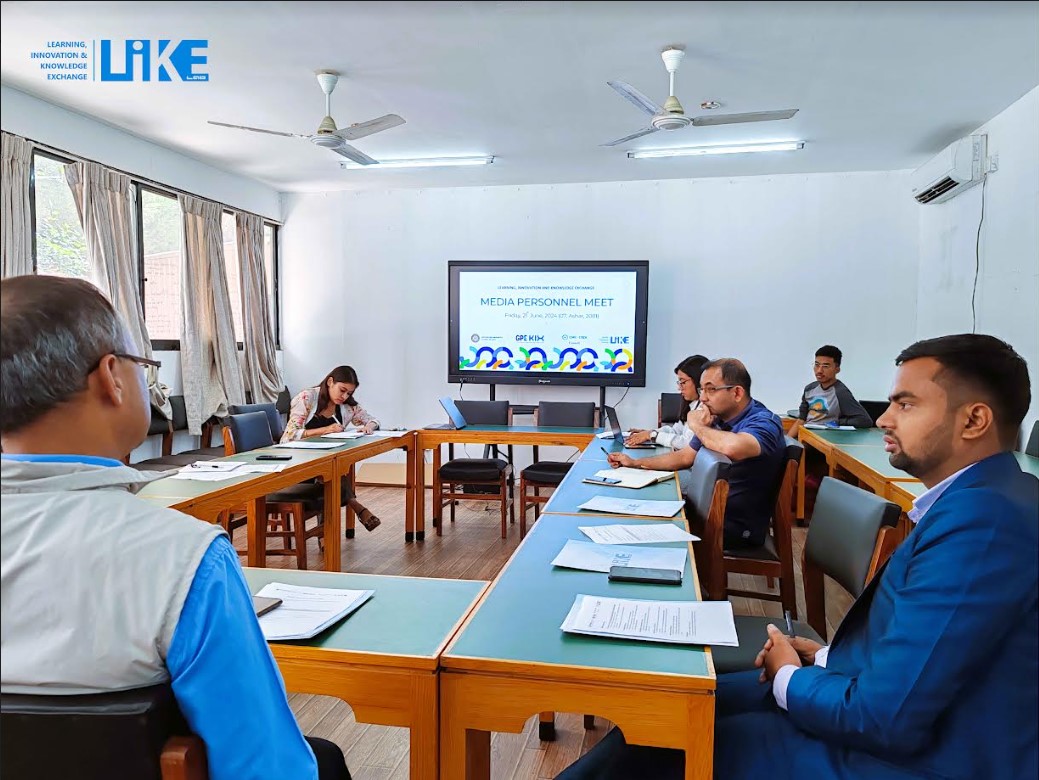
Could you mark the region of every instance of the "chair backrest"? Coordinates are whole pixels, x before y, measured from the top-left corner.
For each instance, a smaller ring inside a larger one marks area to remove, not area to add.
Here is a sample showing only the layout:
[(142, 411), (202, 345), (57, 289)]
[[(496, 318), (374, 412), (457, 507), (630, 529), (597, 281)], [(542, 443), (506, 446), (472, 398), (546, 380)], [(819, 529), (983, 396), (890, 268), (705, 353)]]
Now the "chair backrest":
[(174, 431), (187, 430), (188, 426), (187, 416), (186, 412), (185, 399), (183, 395), (176, 395), (168, 397), (172, 408), (172, 422)]
[(687, 479), (683, 481), (685, 496), (696, 514), (702, 520), (707, 521), (714, 498), (716, 483), (721, 480), (726, 482), (731, 461), (728, 457), (718, 452), (702, 447), (698, 452)]
[(1024, 450), (1025, 454), (1034, 457), (1039, 457), (1039, 420), (1036, 420), (1033, 424), (1031, 432)]
[(290, 411), (292, 397), (286, 385), (278, 396), (276, 402), (276, 408), (279, 413), (287, 417)]
[(270, 446), (274, 443), (267, 414), (262, 411), (256, 411), (243, 414), (232, 414), (227, 417), (225, 429), (225, 454), (232, 454), (245, 452), (264, 447)]
[(665, 424), (671, 424), (679, 421), (682, 403), (683, 399), (681, 393), (661, 393), (658, 403), (658, 427)]
[(796, 480), (797, 470), (804, 453), (804, 448), (801, 442), (788, 436), (784, 436), (785, 442), (785, 452), (782, 464), (776, 476), (774, 491), (777, 506), (776, 515), (782, 514), (778, 507), (789, 507), (791, 503), (793, 487)]
[(261, 404), (229, 405), (229, 414), (234, 415), (246, 414), (253, 412), (264, 412), (267, 416), (272, 437), (275, 441), (279, 441), (284, 432), (285, 424), (274, 403), (265, 403)]
[(151, 420), (148, 432), (148, 436), (159, 435), (164, 435), (171, 432), (171, 421), (165, 417), (161, 410), (154, 405), (151, 405)]
[(805, 544), (805, 560), (816, 566), (857, 598), (867, 583), (878, 537), (883, 527), (895, 527), (901, 514), (898, 506), (858, 487), (829, 477), (823, 477), (819, 488)]
[(173, 735), (191, 734), (168, 684), (127, 691), (85, 695), (31, 695), (3, 693), (0, 697), (0, 775), (11, 778), (75, 778), (85, 780), (116, 778), (161, 779), (160, 758), (166, 740)]
[(509, 425), (509, 401), (472, 401), (458, 400), (456, 405), (469, 425)]
[(861, 405), (876, 426), (877, 421), (884, 413), (887, 409), (889, 405), (889, 401), (859, 401)]
[(596, 404), (592, 402), (540, 402), (535, 411), (535, 421), (538, 426), (580, 427), (594, 427), (596, 414)]

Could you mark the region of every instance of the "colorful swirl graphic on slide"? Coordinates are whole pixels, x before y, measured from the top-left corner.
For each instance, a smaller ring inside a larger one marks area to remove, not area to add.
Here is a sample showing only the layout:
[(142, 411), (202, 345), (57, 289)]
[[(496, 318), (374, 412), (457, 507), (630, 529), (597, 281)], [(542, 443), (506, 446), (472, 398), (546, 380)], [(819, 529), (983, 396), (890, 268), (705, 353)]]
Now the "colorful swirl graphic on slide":
[(496, 370), (519, 369), (527, 371), (593, 371), (607, 371), (613, 373), (633, 373), (634, 362), (632, 353), (626, 349), (604, 349), (606, 359), (600, 360), (597, 352), (590, 348), (577, 349), (573, 347), (553, 348), (549, 350), (554, 356), (550, 358), (546, 349), (539, 347), (528, 348), (518, 347), (519, 358), (507, 347), (494, 348), (487, 346), (479, 347), (469, 346), (470, 357), (459, 356), (459, 370)]

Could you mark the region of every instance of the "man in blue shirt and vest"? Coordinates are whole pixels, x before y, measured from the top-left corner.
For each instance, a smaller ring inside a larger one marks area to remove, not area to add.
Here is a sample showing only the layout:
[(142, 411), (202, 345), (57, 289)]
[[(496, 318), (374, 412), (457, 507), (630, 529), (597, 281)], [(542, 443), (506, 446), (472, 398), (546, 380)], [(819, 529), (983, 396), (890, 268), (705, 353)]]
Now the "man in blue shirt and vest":
[[(772, 624), (753, 670), (718, 677), (714, 741), (714, 777), (730, 780), (767, 777), (782, 780), (821, 778), (896, 780), (925, 777), (1015, 780), (1039, 776), (1039, 479), (1022, 472), (1012, 451), (1031, 401), (1027, 363), (1007, 344), (989, 335), (965, 334), (919, 341), (901, 352), (888, 410), (878, 419), (891, 464), (920, 480), (926, 488), (908, 515), (916, 526), (853, 604), (828, 647), (803, 639), (790, 639)], [(684, 755), (679, 751), (630, 746), (616, 729), (558, 780), (678, 779), (683, 776)]]
[(657, 456), (635, 460), (624, 454), (610, 454), (610, 465), (671, 471), (690, 468), (701, 446), (719, 452), (733, 461), (728, 473), (729, 490), (724, 523), (724, 544), (727, 549), (762, 546), (768, 533), (785, 452), (785, 437), (779, 417), (750, 395), (751, 377), (741, 360), (725, 358), (707, 363), (700, 377), (701, 406), (689, 412), (687, 424), (694, 434), (689, 447)]
[(136, 689), (169, 682), (188, 725), (205, 743), (211, 780), (269, 779), (350, 780), (342, 753), (333, 742), (304, 738), (290, 709), (281, 676), (261, 632), (235, 550), (220, 528), (136, 497), (136, 491), (163, 473), (142, 473), (119, 462), (146, 437), (151, 414), (144, 368), (157, 363), (137, 355), (125, 327), (99, 290), (85, 281), (44, 276), (21, 276), (0, 281), (0, 437), (4, 451), (0, 466), (3, 654), (0, 687), (5, 694), (65, 695)]

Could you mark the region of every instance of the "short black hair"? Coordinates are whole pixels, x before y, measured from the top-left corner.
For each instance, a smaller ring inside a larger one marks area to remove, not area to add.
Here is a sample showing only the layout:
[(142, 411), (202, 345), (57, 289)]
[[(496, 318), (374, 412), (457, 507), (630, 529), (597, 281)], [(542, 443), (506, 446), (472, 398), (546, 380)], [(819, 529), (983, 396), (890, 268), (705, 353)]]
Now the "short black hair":
[(994, 412), (996, 426), (1003, 446), (1012, 448), (1016, 442), (1019, 428), (1030, 406), (1030, 382), (1027, 363), (1009, 344), (995, 337), (981, 334), (957, 334), (918, 341), (902, 351), (895, 360), (897, 367), (908, 361), (923, 358), (934, 358), (943, 368), (934, 379), (949, 391), (962, 395), (966, 393), (979, 393)]
[(836, 365), (840, 367), (842, 360), (842, 352), (838, 347), (831, 345), (825, 345), (816, 350), (815, 357), (825, 357), (833, 359)]
[[(675, 367), (674, 371), (676, 374), (680, 371), (690, 378), (693, 383), (698, 395), (700, 388), (700, 377), (703, 371), (705, 365), (709, 362), (708, 358), (699, 354), (689, 356), (684, 359)], [(680, 406), (678, 419), (681, 421), (685, 420), (691, 408), (691, 403), (683, 398)]]
[(710, 362), (703, 367), (704, 371), (717, 367), (721, 372), (723, 381), (728, 385), (743, 387), (749, 397), (751, 390), (751, 377), (745, 366), (740, 360), (733, 358), (722, 358)]

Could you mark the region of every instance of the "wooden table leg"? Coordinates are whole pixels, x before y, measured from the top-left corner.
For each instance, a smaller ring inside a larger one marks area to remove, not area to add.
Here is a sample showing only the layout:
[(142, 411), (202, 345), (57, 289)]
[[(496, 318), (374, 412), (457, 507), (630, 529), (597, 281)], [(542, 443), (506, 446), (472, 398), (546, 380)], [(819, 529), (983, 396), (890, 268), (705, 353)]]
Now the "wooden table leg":
[(404, 448), (406, 455), (406, 496), (405, 519), (405, 542), (420, 541), (424, 540), (424, 530), (416, 531), (415, 505), (416, 477), (419, 470), (416, 464), (416, 435), (413, 434)]
[(803, 522), (805, 519), (805, 492), (807, 449), (802, 455), (798, 466), (797, 481), (796, 510), (796, 520)]
[[(356, 513), (348, 503), (345, 509), (345, 538), (352, 539), (355, 537)], [(354, 466), (352, 463), (346, 470), (345, 477), (350, 491), (356, 498), (356, 488), (354, 480)], [(342, 479), (340, 479), (340, 488), (342, 491)], [(342, 504), (342, 495), (340, 500)]]
[(265, 496), (261, 496), (251, 500), (247, 504), (247, 562), (250, 567), (266, 567), (266, 533), (267, 517)]
[(324, 480), (324, 550), (325, 556), (324, 567), (326, 571), (341, 571), (341, 514), (340, 509), (341, 495), (339, 470), (337, 466)]
[(412, 690), (413, 702), (411, 707), (412, 719), (410, 726), (410, 770), (409, 777), (415, 780), (436, 780), (439, 776), (439, 688), (437, 676), (433, 673), (425, 677), (415, 676)]
[(418, 443), (418, 435), (416, 434), (414, 465), (414, 486), (413, 490), (414, 502), (414, 514), (415, 522), (414, 526), (416, 534), (421, 533), (424, 539), (425, 519), (425, 500), (424, 457), (425, 451)]

